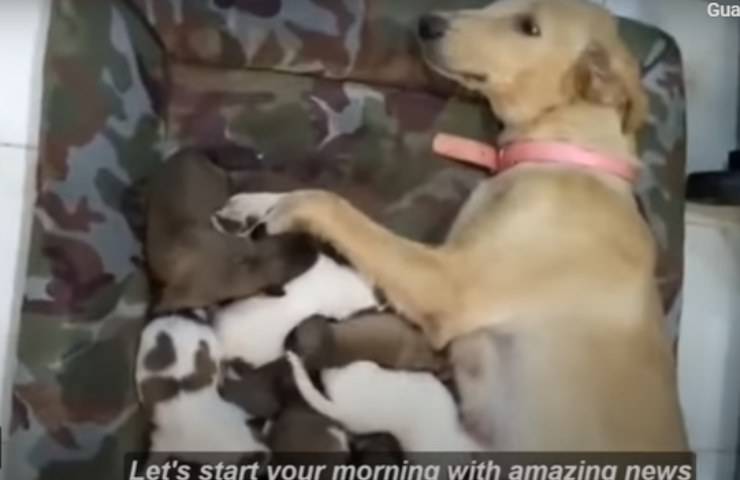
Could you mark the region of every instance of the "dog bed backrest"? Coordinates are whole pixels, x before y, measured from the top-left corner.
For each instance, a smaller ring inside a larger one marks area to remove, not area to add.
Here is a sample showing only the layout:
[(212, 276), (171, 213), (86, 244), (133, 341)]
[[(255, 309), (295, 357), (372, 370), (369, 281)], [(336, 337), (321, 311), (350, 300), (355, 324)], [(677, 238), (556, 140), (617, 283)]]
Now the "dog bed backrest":
[[(46, 65), (38, 189), (21, 321), (12, 421), (4, 433), (9, 434), (5, 476), (14, 480), (41, 479), (113, 478), (123, 474), (122, 454), (144, 448), (146, 424), (137, 407), (133, 379), (135, 353), (148, 293), (141, 261), (141, 208), (130, 191), (157, 167), (166, 153), (181, 145), (216, 147), (228, 163), (271, 175), (277, 181), (335, 189), (397, 232), (430, 243), (439, 242), (469, 192), (485, 175), (431, 154), (431, 135), (442, 130), (488, 140), (497, 132), (497, 123), (481, 101), (460, 95), (453, 85), (429, 74), (415, 51), (412, 28), (421, 10), (482, 5), (478, 0), (437, 0), (422, 2), (387, 0), (114, 0), (107, 2), (53, 1)], [(650, 123), (641, 136), (641, 153), (646, 167), (639, 190), (641, 203), (662, 249), (659, 276), (665, 306), (676, 326), (681, 281), (685, 131), (684, 94), (680, 55), (674, 41), (659, 30), (626, 20), (621, 24), (627, 41), (641, 61), (651, 104)], [(258, 189), (263, 185), (247, 173), (243, 176), (245, 188)]]

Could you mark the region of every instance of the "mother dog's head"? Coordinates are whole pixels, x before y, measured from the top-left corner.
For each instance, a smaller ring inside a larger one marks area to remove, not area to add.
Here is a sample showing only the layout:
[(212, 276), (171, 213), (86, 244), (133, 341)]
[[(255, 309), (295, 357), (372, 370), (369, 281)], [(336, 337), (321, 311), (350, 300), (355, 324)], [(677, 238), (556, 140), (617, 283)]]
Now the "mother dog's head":
[(647, 111), (647, 99), (640, 83), (639, 66), (620, 39), (615, 19), (605, 10), (584, 0), (499, 0), (484, 9), (436, 12), (425, 15), (419, 20), (418, 33), (426, 61), (436, 71), (487, 97), (497, 115), (508, 125), (519, 125), (531, 122), (548, 110), (580, 101), (611, 107), (620, 112), (624, 133), (629, 134), (636, 132), (644, 122)]

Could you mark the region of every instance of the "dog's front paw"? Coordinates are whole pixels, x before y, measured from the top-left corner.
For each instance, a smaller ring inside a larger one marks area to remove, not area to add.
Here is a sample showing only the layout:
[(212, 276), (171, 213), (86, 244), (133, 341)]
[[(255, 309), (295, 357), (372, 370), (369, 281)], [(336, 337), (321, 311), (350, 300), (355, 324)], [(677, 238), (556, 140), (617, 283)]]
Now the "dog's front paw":
[(249, 234), (252, 229), (260, 222), (264, 221), (271, 209), (273, 209), (286, 194), (280, 193), (242, 193), (231, 196), (226, 204), (211, 216), (211, 222), (214, 228), (218, 231), (224, 233), (243, 236)]
[(302, 190), (283, 195), (266, 213), (259, 225), (255, 228), (255, 232), (270, 235), (276, 235), (291, 232), (302, 232), (312, 234), (321, 237), (320, 221), (331, 218), (331, 208), (336, 202), (337, 198), (333, 193), (321, 190)]

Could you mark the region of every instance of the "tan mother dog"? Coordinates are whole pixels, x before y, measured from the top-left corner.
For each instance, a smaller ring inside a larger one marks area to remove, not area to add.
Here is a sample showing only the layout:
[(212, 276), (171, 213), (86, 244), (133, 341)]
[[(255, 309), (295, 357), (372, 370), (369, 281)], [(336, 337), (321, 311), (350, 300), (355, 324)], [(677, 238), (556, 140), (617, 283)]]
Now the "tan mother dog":
[[(674, 360), (661, 328), (662, 310), (654, 277), (656, 251), (651, 233), (640, 215), (628, 181), (610, 173), (560, 162), (540, 163), (534, 158), (504, 171), (479, 186), (461, 212), (444, 245), (434, 249), (397, 236), (373, 222), (346, 201), (329, 192), (306, 190), (281, 196), (264, 218), (268, 234), (302, 230), (327, 240), (382, 289), (391, 303), (424, 330), (436, 348), (450, 347), (467, 423), (491, 435), (490, 445), (499, 450), (684, 450), (687, 446), (678, 399)], [(501, 0), (484, 9), (433, 13), (422, 18), (418, 29), (424, 57), (433, 69), (484, 95), (505, 126), (498, 145), (514, 145), (526, 141), (556, 141), (595, 151), (602, 156), (637, 164), (633, 137), (646, 117), (646, 97), (640, 86), (637, 65), (619, 38), (614, 19), (601, 8), (580, 0)]]

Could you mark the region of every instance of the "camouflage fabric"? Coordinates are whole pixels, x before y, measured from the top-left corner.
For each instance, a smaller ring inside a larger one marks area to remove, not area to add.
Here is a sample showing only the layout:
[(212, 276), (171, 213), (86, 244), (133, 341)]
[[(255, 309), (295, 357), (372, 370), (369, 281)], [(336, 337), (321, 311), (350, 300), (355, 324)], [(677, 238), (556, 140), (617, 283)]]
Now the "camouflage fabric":
[(147, 285), (140, 265), (140, 242), (125, 215), (124, 193), (128, 186), (162, 161), (158, 147), (161, 124), (149, 86), (162, 61), (161, 52), (133, 10), (118, 2), (58, 1), (53, 3), (46, 61), (38, 191), (21, 323), (9, 445), (3, 467), (7, 479), (91, 479), (114, 478), (123, 474), (123, 453), (141, 448), (143, 425), (132, 386), (134, 355), (146, 305)]
[[(146, 306), (148, 285), (141, 268), (141, 212), (130, 194), (131, 187), (144, 180), (171, 149), (184, 145), (212, 146), (243, 171), (236, 176), (244, 188), (260, 189), (252, 174), (256, 170), (292, 185), (320, 186), (336, 190), (399, 233), (430, 243), (439, 242), (469, 192), (485, 176), (476, 170), (441, 159), (430, 152), (431, 136), (439, 130), (490, 140), (496, 135), (496, 121), (477, 99), (458, 96), (454, 86), (428, 73), (415, 54), (410, 26), (423, 9), (481, 5), (483, 0), (432, 0), (421, 3), (386, 0), (197, 0), (114, 0), (109, 2), (56, 0), (53, 9), (47, 58), (39, 187), (22, 316), (6, 474), (12, 480), (121, 479), (123, 454), (143, 448), (145, 420), (136, 406), (132, 373), (135, 349)], [(639, 189), (640, 199), (661, 247), (660, 281), (670, 325), (676, 326), (680, 302), (685, 131), (684, 95), (680, 56), (673, 40), (651, 27), (624, 21), (624, 35), (644, 66), (644, 81), (651, 98), (651, 119), (640, 140), (645, 169)]]

